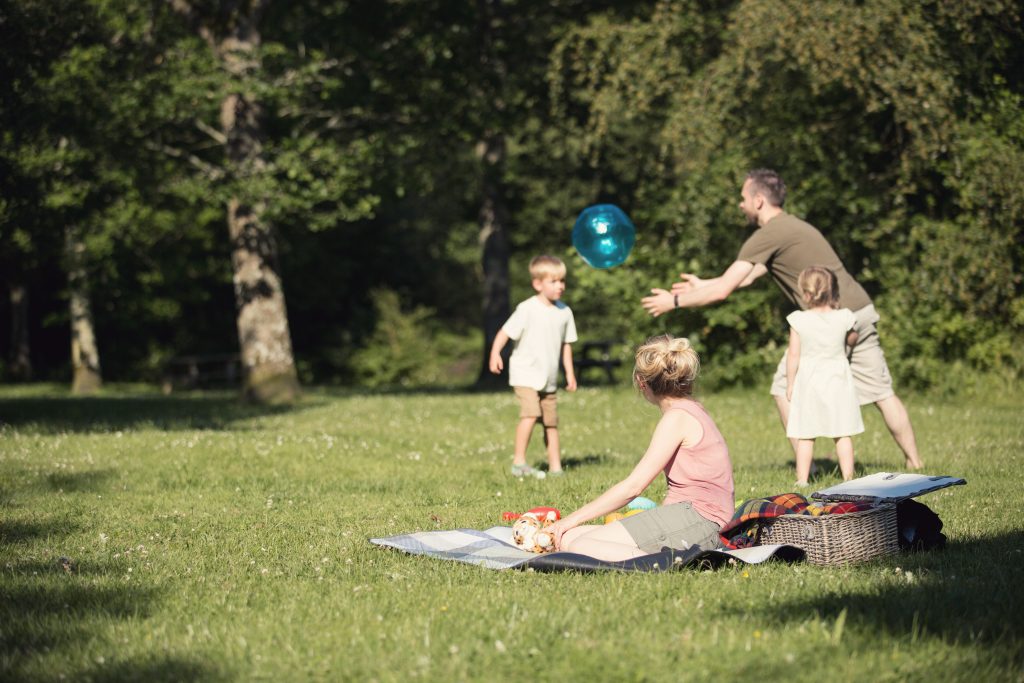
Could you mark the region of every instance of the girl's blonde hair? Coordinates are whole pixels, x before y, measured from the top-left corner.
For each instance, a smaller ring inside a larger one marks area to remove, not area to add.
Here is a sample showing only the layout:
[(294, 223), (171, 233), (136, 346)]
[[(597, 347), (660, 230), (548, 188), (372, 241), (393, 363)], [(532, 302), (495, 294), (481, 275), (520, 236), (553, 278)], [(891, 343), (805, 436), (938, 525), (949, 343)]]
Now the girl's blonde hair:
[(803, 270), (798, 277), (798, 286), (806, 302), (813, 307), (827, 305), (833, 308), (837, 308), (839, 299), (839, 288), (836, 275), (830, 269), (820, 266), (812, 266)]
[(700, 364), (699, 357), (686, 338), (673, 338), (666, 334), (652, 337), (637, 349), (633, 377), (635, 386), (647, 385), (655, 396), (672, 397), (672, 398), (692, 396), (694, 383), (699, 372)]

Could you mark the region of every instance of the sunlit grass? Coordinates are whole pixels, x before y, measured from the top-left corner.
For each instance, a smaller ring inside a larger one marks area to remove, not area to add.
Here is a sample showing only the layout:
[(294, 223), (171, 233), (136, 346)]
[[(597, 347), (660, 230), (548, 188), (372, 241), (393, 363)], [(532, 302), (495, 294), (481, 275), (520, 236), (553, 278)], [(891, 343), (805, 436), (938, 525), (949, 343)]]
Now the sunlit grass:
[[(98, 399), (71, 399), (55, 386), (0, 390), (0, 674), (3, 680), (494, 680), (670, 680), (829, 675), (849, 679), (1021, 680), (1022, 584), (1022, 397), (1004, 394), (963, 401), (916, 397), (908, 401), (929, 473), (963, 476), (969, 484), (922, 497), (946, 522), (947, 550), (836, 568), (776, 564), (656, 575), (499, 572), (407, 555), (370, 545), (366, 539), (416, 530), (498, 526), (502, 512), (548, 503), (568, 511), (626, 473), (643, 449), (657, 415), (628, 389), (588, 389), (561, 397), (562, 439), (569, 475), (562, 480), (518, 481), (507, 475), (516, 407), (510, 392), (365, 394), (311, 390), (293, 410), (267, 410), (237, 403), (229, 393), (163, 397), (139, 388), (109, 389)], [(761, 390), (705, 396), (732, 450), (739, 499), (787, 491), (793, 480), (790, 457), (770, 400)], [(875, 411), (868, 410), (866, 434), (855, 441), (862, 473), (900, 469), (902, 459)], [(535, 465), (544, 461), (539, 433), (530, 450)], [(821, 488), (839, 480), (827, 467)], [(647, 494), (659, 498), (665, 486), (657, 481)]]

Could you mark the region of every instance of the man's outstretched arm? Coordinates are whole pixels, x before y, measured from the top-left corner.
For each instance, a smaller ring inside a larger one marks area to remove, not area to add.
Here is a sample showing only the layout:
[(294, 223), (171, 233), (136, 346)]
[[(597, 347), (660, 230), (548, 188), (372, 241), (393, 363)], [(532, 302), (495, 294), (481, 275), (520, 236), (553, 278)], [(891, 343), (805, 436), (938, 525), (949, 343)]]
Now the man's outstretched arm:
[(657, 288), (651, 289), (651, 295), (642, 299), (642, 305), (652, 316), (656, 317), (678, 307), (698, 307), (725, 300), (737, 288), (747, 286), (767, 271), (764, 265), (737, 260), (721, 276), (704, 280), (690, 274), (682, 274), (680, 283), (673, 284), (672, 291)]

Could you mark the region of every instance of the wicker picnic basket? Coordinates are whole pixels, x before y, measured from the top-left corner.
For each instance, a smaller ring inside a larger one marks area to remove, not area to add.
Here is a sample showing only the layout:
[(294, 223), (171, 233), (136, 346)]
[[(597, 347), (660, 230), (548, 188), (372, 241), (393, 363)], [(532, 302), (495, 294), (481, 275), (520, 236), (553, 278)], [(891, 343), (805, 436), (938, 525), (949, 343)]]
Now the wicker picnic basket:
[(763, 525), (758, 543), (763, 545), (782, 544), (797, 546), (805, 551), (807, 562), (820, 565), (834, 565), (859, 562), (898, 552), (899, 548), (896, 506), (889, 504), (884, 504), (865, 511), (817, 516), (791, 514), (776, 517)]

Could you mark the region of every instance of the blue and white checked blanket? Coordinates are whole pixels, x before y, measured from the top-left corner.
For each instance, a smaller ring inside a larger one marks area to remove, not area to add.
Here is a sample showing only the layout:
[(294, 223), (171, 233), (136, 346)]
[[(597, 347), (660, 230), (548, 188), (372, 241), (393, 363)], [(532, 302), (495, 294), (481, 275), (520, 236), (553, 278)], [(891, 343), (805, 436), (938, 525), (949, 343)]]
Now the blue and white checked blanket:
[(559, 552), (541, 555), (525, 551), (515, 546), (511, 539), (511, 527), (493, 527), (484, 531), (468, 529), (419, 532), (369, 540), (376, 545), (393, 548), (409, 553), (468, 563), (491, 569), (534, 569), (540, 571), (576, 570), (581, 571), (609, 570), (630, 571), (663, 571), (691, 566), (702, 567), (714, 567), (738, 561), (750, 564), (757, 564), (772, 558), (788, 561), (802, 559), (803, 551), (792, 546), (769, 545), (733, 550), (703, 550), (697, 547), (683, 552), (669, 550), (623, 562), (604, 562), (588, 556), (565, 552)]

